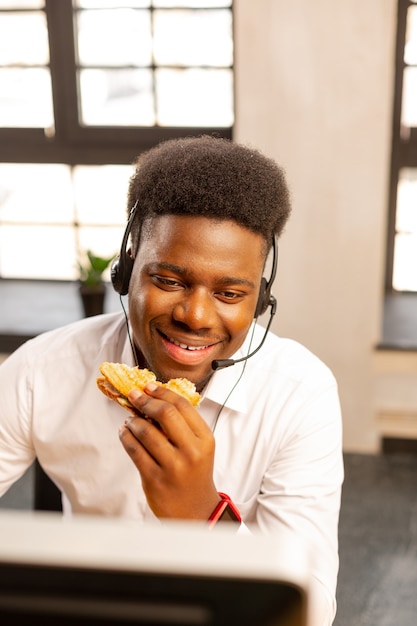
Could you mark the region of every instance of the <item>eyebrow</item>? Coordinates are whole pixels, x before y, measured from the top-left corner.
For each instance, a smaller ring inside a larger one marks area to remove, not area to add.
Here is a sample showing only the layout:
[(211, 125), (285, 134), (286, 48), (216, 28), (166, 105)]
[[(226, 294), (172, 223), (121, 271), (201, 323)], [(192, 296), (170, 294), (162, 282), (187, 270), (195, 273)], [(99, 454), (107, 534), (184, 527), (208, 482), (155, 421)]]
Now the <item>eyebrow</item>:
[[(172, 272), (180, 276), (185, 277), (187, 276), (189, 272), (186, 268), (169, 263), (163, 262), (153, 263), (149, 266), (150, 271), (164, 270)], [(255, 284), (251, 281), (247, 279), (239, 277), (227, 276), (222, 276), (219, 282), (223, 283), (225, 285), (235, 284), (236, 285), (244, 285), (251, 288), (255, 289)]]

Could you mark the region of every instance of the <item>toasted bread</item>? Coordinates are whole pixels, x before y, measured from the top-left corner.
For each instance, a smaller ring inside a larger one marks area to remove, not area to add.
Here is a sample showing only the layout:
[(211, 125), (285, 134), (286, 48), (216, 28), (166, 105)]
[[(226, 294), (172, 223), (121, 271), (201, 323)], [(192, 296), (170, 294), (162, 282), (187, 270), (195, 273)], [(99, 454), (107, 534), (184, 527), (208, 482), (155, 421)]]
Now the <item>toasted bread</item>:
[(196, 390), (195, 386), (192, 382), (185, 378), (180, 378), (172, 379), (166, 383), (162, 383), (156, 380), (156, 375), (148, 369), (142, 369), (119, 363), (103, 362), (99, 368), (103, 376), (97, 378), (97, 385), (101, 392), (111, 399), (117, 402), (124, 408), (135, 411), (135, 409), (127, 399), (129, 392), (133, 389), (138, 389), (142, 392), (148, 382), (153, 382), (169, 389), (188, 399), (193, 406), (199, 406), (200, 400), (200, 395)]

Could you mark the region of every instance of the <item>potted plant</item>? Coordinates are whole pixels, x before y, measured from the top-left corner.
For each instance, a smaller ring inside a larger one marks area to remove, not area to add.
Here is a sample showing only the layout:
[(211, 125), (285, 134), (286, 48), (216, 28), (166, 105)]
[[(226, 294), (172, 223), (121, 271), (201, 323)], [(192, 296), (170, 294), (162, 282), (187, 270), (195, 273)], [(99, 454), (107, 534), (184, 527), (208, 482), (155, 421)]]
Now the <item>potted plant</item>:
[(80, 284), (79, 289), (82, 301), (85, 318), (102, 313), (104, 309), (104, 303), (106, 291), (106, 287), (103, 278), (103, 274), (114, 258), (114, 256), (106, 258), (95, 255), (91, 250), (87, 250), (84, 260), (78, 260), (79, 276), (79, 280)]

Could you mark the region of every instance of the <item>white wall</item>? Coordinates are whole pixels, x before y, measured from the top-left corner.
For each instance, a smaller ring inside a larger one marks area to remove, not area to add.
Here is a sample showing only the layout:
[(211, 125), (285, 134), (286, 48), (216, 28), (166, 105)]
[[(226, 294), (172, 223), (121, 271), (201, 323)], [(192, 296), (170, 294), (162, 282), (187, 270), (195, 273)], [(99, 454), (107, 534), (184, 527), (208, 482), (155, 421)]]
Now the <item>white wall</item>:
[(379, 439), (374, 416), (374, 393), (373, 350), (380, 336), (381, 326), (393, 83), (396, 16), (396, 0), (235, 0), (236, 82), (236, 140), (258, 147), (285, 167), (293, 197), (293, 214), (280, 245), (278, 280), (275, 290), (280, 305), (273, 329), (279, 334), (296, 338), (321, 357), (331, 368), (338, 379), (344, 417), (345, 450), (377, 451)]

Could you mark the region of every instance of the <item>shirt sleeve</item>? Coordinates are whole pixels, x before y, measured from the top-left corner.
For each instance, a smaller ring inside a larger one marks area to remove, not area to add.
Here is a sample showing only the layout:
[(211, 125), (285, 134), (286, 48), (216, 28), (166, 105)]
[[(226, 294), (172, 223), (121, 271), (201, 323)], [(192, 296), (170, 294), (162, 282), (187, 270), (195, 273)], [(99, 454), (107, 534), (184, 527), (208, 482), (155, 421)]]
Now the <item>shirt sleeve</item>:
[(4, 494), (24, 473), (33, 462), (35, 458), (35, 453), (32, 442), (31, 431), (31, 391), (30, 378), (25, 358), (25, 346), (22, 346), (2, 363), (0, 369), (0, 496)]
[(310, 626), (331, 626), (336, 612), (336, 584), (339, 564), (338, 553), (338, 526), (343, 474), (342, 439), (342, 421), (336, 383), (312, 395), (302, 403), (292, 417), (285, 434), (263, 478), (256, 514), (256, 526), (263, 532), (271, 532), (282, 526), (290, 529), (305, 543), (311, 556), (313, 577), (310, 601)]

